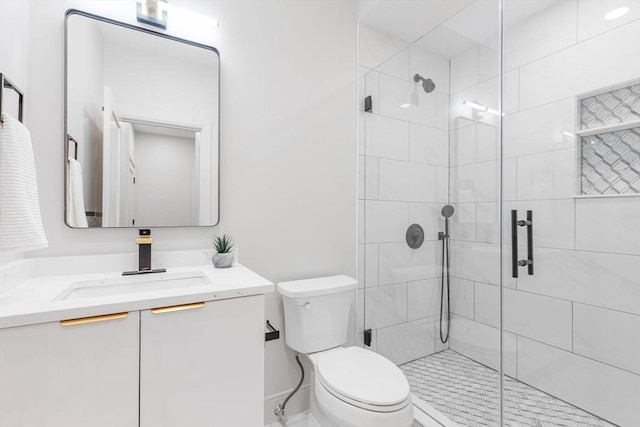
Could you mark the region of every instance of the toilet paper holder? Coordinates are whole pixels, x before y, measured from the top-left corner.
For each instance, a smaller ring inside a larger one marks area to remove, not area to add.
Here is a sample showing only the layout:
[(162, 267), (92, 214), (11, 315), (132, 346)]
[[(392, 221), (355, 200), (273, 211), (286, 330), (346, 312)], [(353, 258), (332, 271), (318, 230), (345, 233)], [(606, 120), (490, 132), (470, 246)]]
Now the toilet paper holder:
[(269, 341), (279, 339), (280, 337), (280, 331), (275, 328), (271, 324), (269, 320), (266, 320), (266, 326), (268, 330), (269, 331), (265, 333), (265, 341)]

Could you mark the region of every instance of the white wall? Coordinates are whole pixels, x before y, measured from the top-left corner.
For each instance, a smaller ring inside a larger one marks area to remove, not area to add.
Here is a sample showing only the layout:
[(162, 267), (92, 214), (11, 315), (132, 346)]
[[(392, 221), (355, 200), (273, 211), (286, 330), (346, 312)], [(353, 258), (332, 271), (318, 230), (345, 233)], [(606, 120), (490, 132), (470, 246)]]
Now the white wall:
[(192, 200), (194, 187), (195, 139), (142, 132), (135, 132), (135, 141), (134, 145), (136, 168), (135, 201), (135, 219), (137, 224), (153, 225), (188, 224), (192, 223)]
[[(307, 1), (243, 1), (175, 1), (175, 5), (220, 18), (220, 29), (196, 33), (197, 25), (186, 25), (176, 30), (176, 35), (195, 37), (219, 48), (221, 55), (221, 220), (218, 228), (170, 228), (153, 230), (155, 250), (208, 248), (215, 232), (231, 233), (242, 252), (243, 263), (272, 281), (277, 281), (331, 274), (356, 274), (356, 106), (355, 99), (357, 10), (355, 2)], [(34, 144), (44, 225), (50, 245), (48, 249), (27, 254), (33, 256), (135, 252), (136, 230), (71, 230), (63, 224), (63, 186), (62, 41), (64, 10), (73, 7), (130, 22), (135, 20), (135, 2), (56, 1), (32, 3), (30, 45), (3, 43), (3, 49), (17, 49), (6, 57), (23, 59), (24, 47), (30, 50), (28, 71), (22, 82), (28, 81), (26, 113)], [(266, 395), (272, 395), (294, 387), (298, 374), (293, 357), (282, 340), (266, 343)], [(267, 295), (266, 316), (277, 327), (283, 328), (281, 301), (277, 294)]]

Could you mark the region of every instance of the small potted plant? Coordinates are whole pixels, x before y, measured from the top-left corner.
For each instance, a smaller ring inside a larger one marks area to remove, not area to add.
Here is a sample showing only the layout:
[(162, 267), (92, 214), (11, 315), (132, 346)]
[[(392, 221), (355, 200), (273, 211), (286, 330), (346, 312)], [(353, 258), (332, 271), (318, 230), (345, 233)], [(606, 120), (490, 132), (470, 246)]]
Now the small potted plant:
[(213, 244), (215, 252), (213, 255), (212, 260), (213, 263), (216, 268), (224, 268), (231, 267), (234, 261), (234, 255), (231, 251), (235, 247), (230, 235), (225, 234), (221, 236), (215, 236), (213, 240)]

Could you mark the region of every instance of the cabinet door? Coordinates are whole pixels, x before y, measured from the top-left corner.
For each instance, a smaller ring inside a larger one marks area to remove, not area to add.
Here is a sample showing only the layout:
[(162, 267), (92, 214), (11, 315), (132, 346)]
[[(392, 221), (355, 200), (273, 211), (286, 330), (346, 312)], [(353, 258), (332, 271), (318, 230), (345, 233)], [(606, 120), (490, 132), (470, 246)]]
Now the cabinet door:
[(0, 330), (0, 427), (138, 427), (139, 359), (139, 312), (124, 314), (10, 328)]
[(141, 427), (246, 427), (263, 426), (264, 378), (264, 296), (252, 296), (240, 298), (145, 311), (141, 313), (140, 414)]

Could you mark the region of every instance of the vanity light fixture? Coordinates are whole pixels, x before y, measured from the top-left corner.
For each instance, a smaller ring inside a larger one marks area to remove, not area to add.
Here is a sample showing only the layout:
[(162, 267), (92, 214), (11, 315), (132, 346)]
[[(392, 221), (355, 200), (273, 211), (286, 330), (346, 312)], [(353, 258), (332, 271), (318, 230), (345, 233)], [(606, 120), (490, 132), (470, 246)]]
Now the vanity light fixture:
[(166, 30), (167, 26), (167, 16), (168, 14), (166, 8), (167, 2), (162, 0), (139, 0), (137, 3), (137, 21), (146, 24), (151, 25)]
[(466, 107), (481, 111), (483, 112), (488, 110), (488, 107), (483, 105), (479, 104), (469, 101), (464, 101), (463, 104)]
[(605, 15), (605, 19), (608, 20), (613, 20), (623, 16), (624, 15), (629, 11), (629, 7), (621, 7), (612, 10)]
[(481, 104), (476, 103), (469, 101), (465, 101), (464, 100), (463, 105), (467, 107), (477, 111), (479, 113), (489, 112), (490, 114), (499, 115), (498, 111), (494, 109)]
[(155, 26), (166, 30), (167, 26), (167, 19), (170, 12), (172, 19), (183, 21), (188, 21), (214, 28), (219, 28), (219, 21), (191, 11), (172, 5), (166, 0), (137, 0), (137, 21), (143, 23)]

